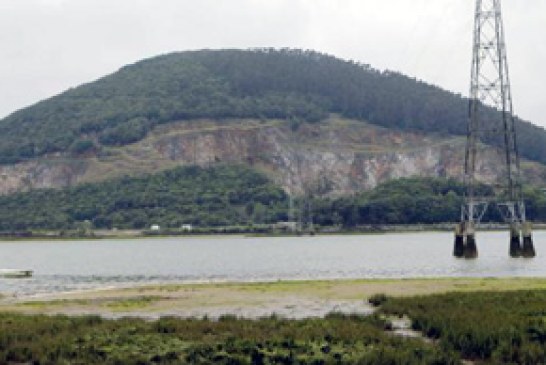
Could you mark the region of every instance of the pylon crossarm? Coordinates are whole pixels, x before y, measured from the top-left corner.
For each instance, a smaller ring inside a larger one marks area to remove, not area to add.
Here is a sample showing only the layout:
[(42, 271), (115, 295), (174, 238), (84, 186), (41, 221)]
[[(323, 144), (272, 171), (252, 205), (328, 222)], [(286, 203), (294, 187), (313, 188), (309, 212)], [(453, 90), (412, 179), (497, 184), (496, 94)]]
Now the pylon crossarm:
[(467, 202), (462, 206), (463, 212), (463, 221), (473, 222), (477, 224), (481, 223), (481, 221), (487, 211), (489, 205), (489, 201), (485, 200), (480, 200), (478, 201)]
[(505, 222), (510, 223), (526, 223), (526, 218), (525, 205), (523, 201), (518, 202), (511, 201), (507, 202), (500, 202), (496, 204)]

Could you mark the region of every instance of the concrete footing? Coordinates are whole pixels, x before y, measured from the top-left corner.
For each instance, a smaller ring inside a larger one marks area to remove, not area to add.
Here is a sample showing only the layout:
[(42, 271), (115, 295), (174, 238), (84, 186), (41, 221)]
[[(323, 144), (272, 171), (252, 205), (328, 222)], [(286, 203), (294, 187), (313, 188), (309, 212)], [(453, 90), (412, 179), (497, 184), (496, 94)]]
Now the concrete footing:
[(534, 258), (536, 254), (532, 237), (532, 228), (530, 223), (526, 222), (522, 224), (521, 231), (521, 237), (520, 235), (520, 231), (516, 225), (512, 225), (510, 229), (510, 256), (514, 258), (520, 258), (518, 257), (529, 258)]
[[(521, 230), (519, 223), (515, 223), (510, 226), (510, 246), (509, 253), (512, 258), (532, 258), (536, 257), (536, 253), (532, 236), (532, 228), (530, 223), (526, 222), (521, 225)], [(478, 258), (478, 253), (475, 235), (475, 229), (473, 223), (464, 222), (459, 224), (455, 228), (455, 237), (453, 255), (458, 258), (473, 259)]]
[(510, 256), (514, 258), (518, 258), (522, 256), (522, 249), (519, 235), (520, 234), (516, 235), (511, 234), (510, 241)]
[(527, 222), (523, 224), (522, 229), (523, 244), (521, 254), (522, 257), (527, 258), (533, 258), (537, 255), (536, 254), (532, 237), (532, 228), (530, 223)]
[(455, 241), (453, 255), (458, 258), (473, 259), (478, 258), (478, 253), (475, 236), (475, 230), (473, 224), (463, 223), (457, 225), (455, 229)]
[(464, 253), (464, 258), (467, 259), (474, 259), (478, 257), (477, 244), (476, 246), (475, 234), (468, 234), (466, 237), (466, 241)]
[(531, 236), (527, 236), (529, 237), (523, 237), (522, 257), (527, 258), (533, 258), (537, 255), (535, 250), (533, 241)]
[(460, 224), (456, 226), (455, 231), (455, 237), (454, 250), (453, 255), (458, 258), (460, 258), (464, 257), (465, 244), (464, 239), (464, 234), (463, 232), (462, 225)]

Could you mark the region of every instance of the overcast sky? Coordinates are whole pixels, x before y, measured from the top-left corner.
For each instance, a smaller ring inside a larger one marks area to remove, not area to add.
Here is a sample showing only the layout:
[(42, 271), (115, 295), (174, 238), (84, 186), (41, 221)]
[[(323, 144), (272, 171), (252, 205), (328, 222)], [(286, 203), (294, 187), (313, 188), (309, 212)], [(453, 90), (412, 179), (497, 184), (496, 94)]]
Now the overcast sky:
[[(474, 0), (0, 0), (0, 117), (71, 87), (94, 80), (140, 59), (175, 51), (211, 48), (287, 47), (311, 49), (370, 64), (376, 68), (396, 70), (466, 95), (469, 88), (472, 28)], [(546, 0), (504, 0), (503, 6), (516, 114), (546, 127)]]

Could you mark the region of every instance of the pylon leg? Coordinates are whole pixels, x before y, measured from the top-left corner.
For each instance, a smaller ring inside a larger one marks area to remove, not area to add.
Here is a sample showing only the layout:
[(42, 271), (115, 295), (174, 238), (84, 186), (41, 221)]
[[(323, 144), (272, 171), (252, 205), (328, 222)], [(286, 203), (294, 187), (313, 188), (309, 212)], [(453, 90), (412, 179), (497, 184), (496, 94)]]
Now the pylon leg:
[(464, 243), (464, 223), (462, 223), (455, 226), (455, 239), (453, 255), (458, 258), (460, 258), (464, 257), (465, 244)]
[(472, 223), (468, 223), (466, 227), (466, 241), (464, 249), (464, 258), (467, 259), (474, 259), (478, 257), (478, 253), (475, 235), (475, 228), (473, 224)]
[(476, 242), (475, 235), (473, 234), (468, 234), (466, 238), (466, 243), (464, 253), (464, 257), (467, 259), (474, 259), (478, 257), (477, 245)]
[(523, 244), (521, 255), (525, 258), (533, 258), (537, 255), (536, 254), (532, 237), (532, 228), (530, 223), (526, 222), (527, 223), (524, 223), (522, 228)]
[(517, 258), (522, 256), (522, 249), (520, 237), (520, 233), (518, 227), (514, 224), (513, 223), (510, 227), (510, 256), (514, 258)]

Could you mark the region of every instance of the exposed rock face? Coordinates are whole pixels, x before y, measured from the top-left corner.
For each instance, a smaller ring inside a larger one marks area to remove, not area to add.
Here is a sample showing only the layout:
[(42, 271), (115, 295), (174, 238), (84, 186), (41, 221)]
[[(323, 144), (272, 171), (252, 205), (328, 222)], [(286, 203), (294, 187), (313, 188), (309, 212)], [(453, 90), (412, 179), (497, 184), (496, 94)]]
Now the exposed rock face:
[(0, 194), (7, 194), (34, 189), (49, 188), (72, 186), (78, 183), (83, 176), (88, 165), (86, 161), (68, 160), (64, 159), (60, 160), (51, 159), (53, 160), (37, 160), (14, 165), (0, 166)]
[[(262, 122), (254, 120), (221, 122), (205, 121), (182, 122), (159, 127), (143, 141), (126, 147), (106, 150), (99, 156), (82, 159), (54, 158), (32, 161), (10, 166), (0, 166), (0, 193), (4, 194), (36, 188), (62, 187), (127, 175), (150, 173), (177, 166), (194, 164), (205, 166), (216, 163), (239, 163), (248, 164), (264, 171), (289, 193), (302, 194), (306, 189), (327, 195), (344, 195), (371, 188), (390, 179), (413, 176), (438, 176), (461, 177), (465, 140), (461, 138), (440, 138), (379, 128), (365, 123), (332, 118), (321, 123), (296, 125), (283, 121), (268, 121)], [(494, 184), (503, 174), (501, 157), (491, 148), (482, 147), (483, 158), (479, 160), (478, 168), (479, 180)], [(546, 176), (546, 166), (535, 163), (525, 163), (525, 177), (529, 182), (540, 183)]]

